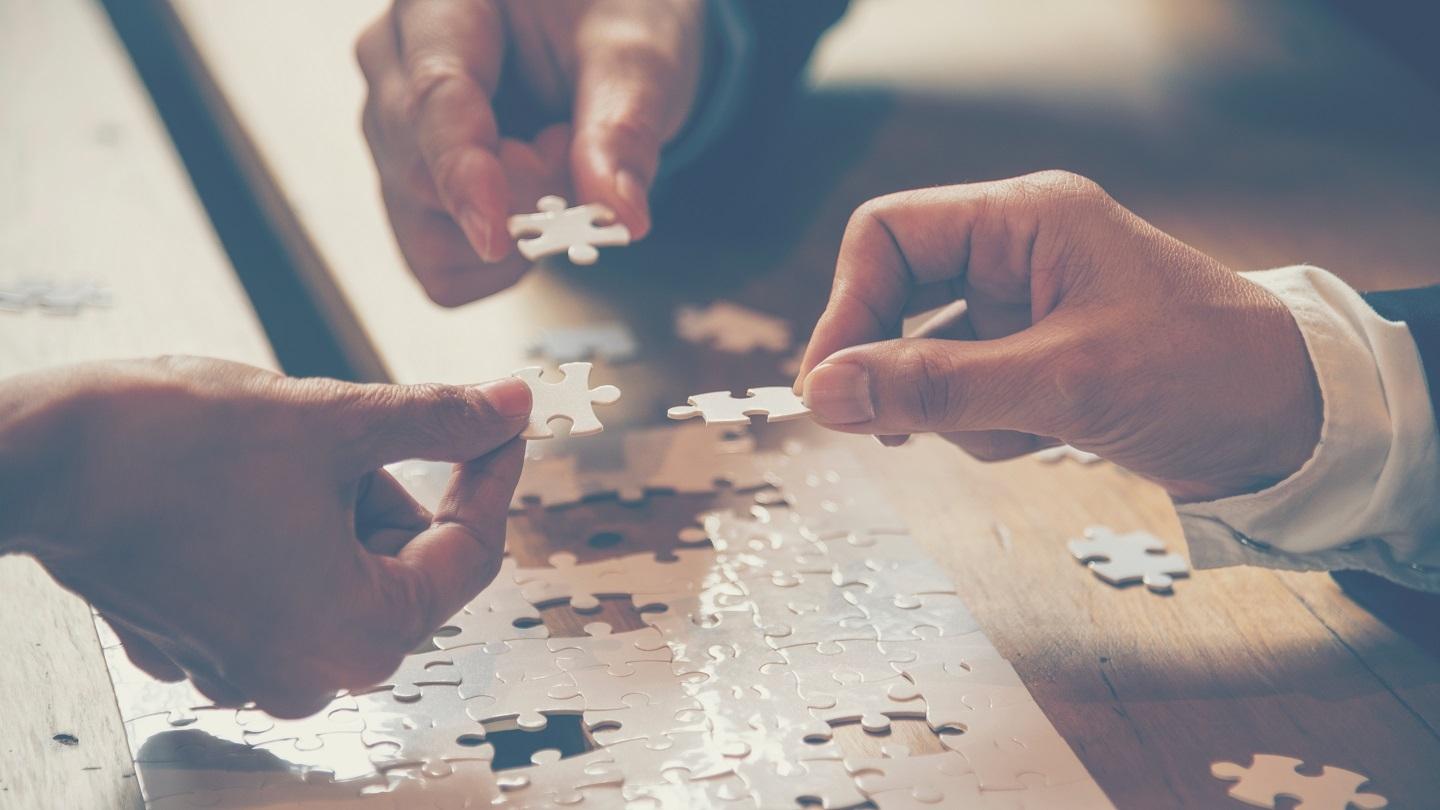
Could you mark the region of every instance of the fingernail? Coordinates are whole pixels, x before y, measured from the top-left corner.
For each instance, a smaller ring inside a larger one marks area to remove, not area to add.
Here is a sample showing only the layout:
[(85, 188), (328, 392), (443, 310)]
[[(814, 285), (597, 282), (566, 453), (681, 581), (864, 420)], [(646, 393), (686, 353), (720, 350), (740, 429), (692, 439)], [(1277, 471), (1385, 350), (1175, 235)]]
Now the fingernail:
[(515, 378), (506, 378), (481, 384), (476, 387), (479, 392), (484, 395), (489, 403), (504, 417), (513, 418), (530, 415), (532, 405), (532, 396), (529, 386), (522, 380)]
[(868, 421), (874, 418), (875, 412), (871, 396), (868, 371), (862, 366), (851, 363), (826, 363), (811, 371), (804, 384), (804, 402), (821, 422), (833, 424), (851, 424)]
[(476, 210), (467, 206), (460, 209), (458, 217), (458, 222), (472, 247), (483, 261), (492, 262), (496, 260), (492, 255), (492, 242), (487, 220)]
[(635, 211), (639, 218), (636, 231), (641, 232), (648, 230), (650, 224), (649, 217), (648, 201), (644, 186), (639, 181), (636, 175), (628, 169), (620, 169), (617, 173), (615, 183), (615, 190), (618, 197), (631, 208)]

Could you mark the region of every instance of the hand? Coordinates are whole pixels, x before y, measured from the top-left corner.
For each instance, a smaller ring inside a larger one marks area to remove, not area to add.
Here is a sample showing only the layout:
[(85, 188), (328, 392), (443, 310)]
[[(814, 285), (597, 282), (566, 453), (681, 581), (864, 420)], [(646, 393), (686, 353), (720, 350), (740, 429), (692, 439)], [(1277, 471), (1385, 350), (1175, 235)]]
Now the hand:
[[(389, 676), (408, 652), (494, 578), (501, 562), (509, 501), (523, 462), (523, 441), (514, 440), (528, 419), (530, 391), (517, 379), (471, 387), (358, 385), (329, 380), (295, 380), (237, 364), (191, 357), (82, 366), (20, 377), (0, 385), (0, 487), (28, 509), (5, 525), (13, 549), (32, 552), (61, 584), (90, 601), (114, 627), (135, 665), (164, 681), (190, 677), (201, 692), (221, 706), (253, 701), (274, 715), (298, 718), (317, 709), (340, 688), (363, 688)], [(457, 462), (445, 501), (433, 516), (413, 502), (380, 465), (413, 457)]]
[[(395, 0), (394, 5), (360, 36), (356, 55), (370, 87), (363, 118), (365, 135), (373, 153), (394, 232), (408, 263), (432, 300), (455, 307), (507, 288), (519, 279), (531, 264), (511, 251), (507, 214), (532, 211), (539, 196), (561, 192), (572, 202), (601, 202), (611, 207), (637, 240), (649, 230), (648, 191), (656, 174), (661, 148), (679, 132), (696, 97), (703, 55), (704, 11), (702, 0), (592, 0), (562, 3), (520, 0)], [(503, 113), (497, 110), (497, 95), (513, 101)]]
[[(1158, 230), (1116, 203), (1091, 181), (1058, 171), (1004, 181), (904, 192), (870, 201), (855, 212), (843, 238), (832, 295), (807, 348), (798, 385), (820, 422), (837, 430), (886, 436), (935, 431), (983, 459), (1010, 458), (1060, 440), (1096, 453), (1160, 483), (1178, 500), (1208, 499), (1254, 490), (1283, 479), (1307, 461), (1318, 441), (1323, 409), (1318, 384), (1300, 331), (1284, 304), (1264, 289)], [(902, 317), (944, 306), (911, 337), (901, 338)]]

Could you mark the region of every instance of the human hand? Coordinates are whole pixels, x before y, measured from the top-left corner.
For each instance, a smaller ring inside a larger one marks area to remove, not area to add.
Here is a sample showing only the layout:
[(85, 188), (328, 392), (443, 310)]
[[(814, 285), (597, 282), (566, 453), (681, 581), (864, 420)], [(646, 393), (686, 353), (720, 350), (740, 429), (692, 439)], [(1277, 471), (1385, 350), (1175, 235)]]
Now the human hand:
[[(458, 306), (514, 285), (531, 264), (513, 251), (505, 220), (510, 212), (529, 212), (544, 193), (561, 193), (573, 202), (601, 202), (611, 207), (637, 240), (650, 229), (647, 194), (656, 174), (661, 148), (679, 132), (695, 100), (701, 69), (705, 13), (702, 0), (591, 0), (564, 3), (523, 0), (398, 0), (361, 35), (355, 50), (369, 87), (363, 118), (364, 132), (375, 159), (392, 227), (407, 262), (430, 297), (444, 306)], [(503, 112), (497, 109), (497, 95), (510, 101)]]
[[(1318, 440), (1322, 416), (1321, 394), (1301, 333), (1286, 306), (1272, 294), (1141, 220), (1087, 180), (1059, 171), (1010, 180), (905, 192), (871, 200), (854, 213), (842, 242), (832, 294), (807, 349), (797, 383), (819, 422), (840, 431), (890, 436), (936, 431), (981, 459), (1004, 459), (1060, 441), (1093, 452), (1160, 483), (1178, 500), (1202, 500), (1255, 490), (1288, 477), (1310, 457)], [(912, 336), (901, 338), (902, 317), (942, 308)]]
[[(251, 701), (278, 717), (307, 716), (340, 690), (366, 687), (392, 674), (403, 657), (494, 578), (501, 562), (509, 501), (523, 462), (523, 442), (514, 439), (527, 423), (531, 395), (522, 381), (509, 379), (472, 387), (367, 385), (287, 378), (239, 364), (195, 358), (92, 364), (15, 378), (0, 385), (0, 483), (27, 509), (4, 523), (13, 549), (32, 553), (61, 584), (90, 601), (114, 627), (134, 664), (163, 681), (190, 677), (201, 692), (221, 706)], [(411, 499), (380, 465), (411, 457), (457, 462), (447, 495), (433, 517)]]

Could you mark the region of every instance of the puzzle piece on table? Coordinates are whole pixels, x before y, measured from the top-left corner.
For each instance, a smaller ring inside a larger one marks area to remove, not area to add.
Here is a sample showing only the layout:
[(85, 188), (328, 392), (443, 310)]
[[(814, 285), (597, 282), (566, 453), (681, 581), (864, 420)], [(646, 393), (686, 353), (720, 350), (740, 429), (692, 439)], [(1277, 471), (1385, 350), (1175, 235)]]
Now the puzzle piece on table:
[(697, 780), (733, 773), (733, 763), (721, 752), (704, 728), (696, 730), (609, 743), (605, 747), (624, 776), (625, 791), (633, 793), (635, 788), (666, 784), (668, 776), (682, 774), (686, 780)]
[(606, 323), (578, 327), (545, 329), (530, 347), (531, 354), (543, 356), (557, 363), (602, 359), (611, 363), (620, 363), (632, 359), (637, 351), (637, 345), (631, 332), (622, 323)]
[(885, 680), (865, 682), (857, 672), (847, 670), (829, 673), (830, 684), (823, 684), (822, 679), (814, 678), (803, 680), (799, 690), (812, 715), (832, 726), (858, 721), (866, 732), (874, 734), (889, 733), (891, 718), (921, 719), (926, 716), (926, 704), (913, 683), (902, 675), (896, 674)]
[(552, 638), (548, 640), (548, 647), (561, 669), (567, 671), (604, 667), (609, 674), (617, 678), (635, 674), (634, 662), (655, 661), (670, 663), (672, 655), (659, 631), (652, 627), (615, 634), (611, 625), (604, 622), (592, 622), (584, 626), (585, 637)]
[(865, 616), (865, 624), (874, 628), (876, 638), (881, 642), (910, 641), (967, 635), (979, 629), (978, 622), (965, 606), (963, 600), (953, 594), (928, 594), (912, 595), (905, 601), (893, 596), (875, 596), (855, 587), (843, 589), (845, 598), (861, 610)]
[(753, 799), (762, 808), (792, 807), (802, 800), (817, 802), (825, 809), (854, 807), (866, 803), (866, 798), (859, 790), (840, 759), (817, 759), (794, 761), (761, 757), (737, 762), (735, 769), (748, 788)]
[(1078, 800), (1083, 793), (1082, 784), (1087, 782), (1094, 792), (1099, 792), (1084, 767), (1036, 703), (1031, 700), (993, 711), (975, 710), (966, 715), (962, 726), (948, 727), (939, 736), (942, 746), (962, 754), (975, 774), (982, 790), (1015, 790), (1043, 785), (1073, 784), (1076, 789), (1076, 801), (1062, 802), (1059, 806), (1109, 806), (1102, 797), (1098, 803)]
[(297, 748), (301, 750), (315, 750), (322, 746), (321, 734), (340, 732), (361, 732), (364, 728), (364, 721), (360, 714), (359, 706), (355, 698), (345, 695), (333, 700), (321, 710), (308, 717), (291, 719), (275, 718), (258, 709), (242, 708), (236, 712), (236, 721), (245, 729), (244, 738), (247, 743), (255, 746), (287, 740), (295, 741)]
[(548, 727), (548, 714), (579, 714), (585, 709), (585, 700), (577, 691), (576, 683), (571, 673), (562, 673), (537, 677), (526, 677), (513, 674), (470, 679), (460, 687), (459, 694), (463, 699), (476, 701), (467, 709), (472, 717), (486, 724), (487, 728), (499, 731), (512, 727), (530, 731), (538, 731)]
[(571, 424), (569, 435), (573, 437), (592, 435), (603, 431), (603, 426), (594, 412), (594, 406), (613, 404), (621, 398), (621, 389), (612, 385), (603, 385), (593, 389), (589, 388), (590, 362), (564, 363), (558, 368), (563, 376), (561, 381), (552, 383), (542, 379), (543, 369), (537, 366), (518, 370), (512, 375), (524, 381), (531, 389), (533, 402), (529, 425), (521, 435), (527, 439), (550, 439), (555, 435), (548, 424), (555, 419), (567, 419)]
[(614, 211), (599, 202), (568, 207), (565, 198), (548, 194), (537, 201), (537, 213), (510, 216), (507, 221), (508, 229), (521, 254), (530, 261), (565, 252), (570, 261), (578, 265), (592, 265), (598, 258), (597, 246), (621, 246), (630, 244), (631, 236), (627, 226), (615, 222)]
[[(900, 609), (920, 607), (919, 596), (934, 594), (956, 594), (954, 583), (945, 571), (922, 556), (900, 556), (895, 554), (903, 549), (890, 547), (882, 550), (888, 554), (884, 557), (872, 557), (837, 565), (836, 582), (840, 587), (857, 585), (862, 587), (867, 603), (872, 599), (887, 599)], [(918, 550), (918, 545), (911, 542), (910, 546)]]
[(627, 784), (623, 791), (627, 810), (673, 810), (677, 808), (711, 808), (715, 810), (761, 810), (748, 793), (748, 789), (740, 778), (732, 773), (701, 779), (688, 779), (680, 770), (666, 773), (666, 781), (660, 784), (635, 786)]
[(107, 288), (91, 282), (59, 283), (31, 280), (7, 287), (0, 287), (0, 311), (22, 312), (34, 308), (50, 314), (75, 315), (87, 307), (101, 308), (112, 306), (112, 296)]
[(683, 676), (677, 676), (668, 661), (640, 661), (632, 664), (634, 671), (628, 676), (613, 676), (603, 666), (569, 672), (574, 685), (572, 689), (556, 689), (549, 693), (551, 697), (560, 698), (579, 697), (587, 711), (617, 711), (629, 708), (625, 698), (630, 695), (641, 695), (651, 699), (662, 699), (680, 700), (684, 698), (683, 684), (688, 681), (704, 680), (708, 677), (702, 673), (688, 673)]
[(1033, 454), (1036, 459), (1044, 463), (1053, 464), (1068, 460), (1084, 465), (1091, 465), (1104, 460), (1096, 454), (1080, 450), (1069, 445), (1061, 445), (1040, 450)]
[(736, 397), (727, 391), (709, 392), (690, 396), (686, 405), (672, 407), (666, 412), (669, 419), (682, 420), (700, 416), (707, 425), (744, 425), (749, 423), (751, 416), (765, 416), (768, 422), (781, 422), (800, 418), (809, 414), (810, 410), (790, 388), (783, 386), (770, 386), (750, 389), (745, 397)]
[(756, 621), (762, 628), (768, 643), (779, 650), (789, 646), (817, 645), (822, 652), (837, 649), (836, 642), (878, 640), (876, 628), (869, 623), (863, 611), (845, 599), (841, 589), (834, 587), (826, 576), (806, 575), (778, 582), (773, 580), (747, 581), (746, 590), (755, 606)]
[[(509, 641), (548, 639), (549, 631), (536, 611), (532, 617), (528, 611), (519, 615), (505, 613), (483, 604), (472, 604), (453, 616), (437, 631), (431, 640), (439, 650), (450, 650), (467, 646), (478, 645), (484, 647), (486, 652), (499, 655), (509, 650)], [(496, 582), (508, 582), (498, 578)]]
[(682, 307), (677, 311), (675, 326), (677, 335), (688, 342), (709, 345), (722, 352), (742, 354), (758, 349), (779, 352), (785, 351), (792, 343), (790, 326), (785, 320), (725, 301), (717, 301), (702, 309), (688, 306)]
[(954, 751), (925, 755), (912, 755), (904, 745), (889, 744), (882, 746), (883, 757), (846, 758), (845, 765), (863, 792), (869, 795), (904, 790), (916, 802), (938, 806), (957, 807), (962, 805), (962, 797), (975, 798), (979, 788), (972, 769), (964, 757)]
[(490, 761), (495, 751), (485, 740), (486, 730), (482, 723), (470, 714), (475, 705), (461, 698), (456, 687), (430, 686), (424, 688), (418, 701), (403, 704), (384, 692), (362, 696), (358, 701), (364, 726), (361, 738), (374, 765), (385, 771), (400, 766), (418, 766), (425, 776), (438, 777), (450, 774), (456, 761)]
[(1152, 592), (1167, 592), (1173, 587), (1173, 577), (1189, 576), (1189, 565), (1179, 554), (1165, 553), (1165, 544), (1153, 535), (1139, 531), (1122, 534), (1103, 526), (1096, 526), (1085, 529), (1085, 538), (1069, 540), (1068, 547), (1075, 559), (1085, 563), (1102, 580), (1117, 586), (1141, 580)]
[(531, 755), (532, 766), (505, 771), (499, 774), (500, 785), (505, 792), (505, 801), (500, 805), (510, 810), (576, 805), (584, 803), (586, 789), (609, 785), (620, 786), (624, 780), (624, 774), (616, 767), (612, 756), (603, 749), (562, 759), (558, 749), (542, 749)]
[(585, 723), (592, 736), (600, 745), (609, 746), (634, 740), (662, 742), (667, 736), (688, 732), (707, 732), (711, 729), (701, 702), (689, 694), (686, 683), (677, 679), (669, 684), (648, 687), (647, 692), (628, 692), (620, 697), (624, 707), (616, 709), (585, 709)]
[(1251, 766), (1245, 767), (1233, 762), (1216, 762), (1211, 765), (1211, 774), (1219, 779), (1237, 782), (1229, 790), (1228, 795), (1237, 800), (1257, 807), (1275, 808), (1277, 799), (1284, 797), (1298, 800), (1297, 810), (1345, 810), (1353, 806), (1367, 810), (1376, 810), (1388, 806), (1388, 800), (1379, 794), (1358, 792), (1361, 786), (1369, 781), (1369, 777), (1341, 768), (1326, 765), (1318, 776), (1301, 775), (1296, 769), (1303, 764), (1302, 760), (1279, 755), (1255, 754)]
[(514, 572), (514, 582), (519, 585), (521, 594), (534, 605), (546, 605), (568, 600), (572, 609), (582, 613), (596, 612), (600, 607), (599, 596), (625, 595), (634, 587), (629, 575), (617, 558), (596, 563), (578, 563), (575, 555), (568, 552), (557, 552), (549, 556), (550, 568), (517, 568)]
[(462, 681), (462, 672), (456, 667), (453, 652), (443, 651), (406, 655), (396, 672), (369, 691), (378, 691), (389, 689), (396, 700), (409, 703), (420, 698), (421, 687), (435, 685), (458, 686)]

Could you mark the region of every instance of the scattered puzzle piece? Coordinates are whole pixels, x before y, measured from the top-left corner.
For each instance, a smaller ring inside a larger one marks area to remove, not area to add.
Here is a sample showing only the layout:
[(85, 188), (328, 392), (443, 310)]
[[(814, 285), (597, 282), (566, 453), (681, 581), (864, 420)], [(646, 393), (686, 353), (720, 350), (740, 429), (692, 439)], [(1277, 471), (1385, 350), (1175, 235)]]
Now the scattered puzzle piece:
[(1388, 805), (1388, 799), (1378, 794), (1357, 792), (1369, 780), (1366, 776), (1340, 768), (1326, 765), (1319, 776), (1300, 775), (1296, 769), (1303, 764), (1302, 760), (1279, 755), (1255, 754), (1250, 768), (1231, 762), (1216, 762), (1211, 765), (1211, 774), (1219, 779), (1237, 782), (1229, 790), (1229, 795), (1236, 800), (1258, 807), (1273, 808), (1281, 797), (1299, 800), (1295, 810), (1345, 810), (1352, 807), (1368, 810), (1378, 810)]
[(689, 405), (671, 407), (667, 413), (669, 419), (680, 420), (701, 416), (707, 425), (746, 425), (750, 416), (765, 416), (769, 422), (781, 422), (799, 418), (809, 414), (810, 410), (791, 389), (783, 386), (771, 386), (747, 390), (747, 397), (735, 397), (728, 391), (711, 392), (693, 395), (688, 400)]
[(682, 307), (677, 311), (675, 327), (678, 336), (691, 343), (709, 344), (719, 351), (741, 354), (760, 349), (776, 352), (783, 352), (792, 344), (790, 325), (785, 320), (758, 312), (729, 302), (717, 301), (704, 308)]
[(1152, 592), (1167, 592), (1173, 587), (1173, 577), (1189, 576), (1189, 565), (1179, 554), (1165, 553), (1164, 542), (1145, 532), (1132, 532), (1122, 535), (1106, 527), (1095, 526), (1086, 529), (1084, 539), (1069, 540), (1068, 547), (1075, 559), (1085, 563), (1102, 580), (1117, 586), (1141, 580)]
[(514, 372), (513, 376), (523, 380), (531, 388), (533, 401), (529, 425), (521, 435), (527, 439), (549, 439), (555, 436), (548, 424), (555, 419), (565, 419), (571, 423), (569, 435), (575, 437), (592, 435), (603, 431), (603, 426), (594, 412), (594, 406), (613, 404), (621, 398), (621, 390), (613, 385), (604, 385), (591, 389), (588, 383), (592, 364), (583, 362), (561, 364), (559, 369), (564, 378), (558, 382), (549, 382), (542, 379), (543, 371), (540, 367), (528, 367)]
[(600, 359), (614, 364), (632, 360), (637, 350), (634, 335), (621, 323), (607, 323), (585, 326), (544, 330), (531, 347), (532, 354), (541, 355), (557, 363), (564, 363)]
[(621, 246), (630, 244), (631, 236), (626, 225), (614, 223), (615, 213), (603, 204), (591, 203), (568, 208), (565, 198), (549, 195), (537, 201), (537, 213), (511, 216), (507, 222), (510, 235), (518, 240), (517, 246), (522, 255), (532, 261), (564, 252), (575, 265), (592, 265), (598, 258), (597, 246)]

